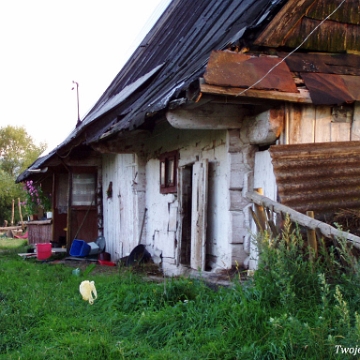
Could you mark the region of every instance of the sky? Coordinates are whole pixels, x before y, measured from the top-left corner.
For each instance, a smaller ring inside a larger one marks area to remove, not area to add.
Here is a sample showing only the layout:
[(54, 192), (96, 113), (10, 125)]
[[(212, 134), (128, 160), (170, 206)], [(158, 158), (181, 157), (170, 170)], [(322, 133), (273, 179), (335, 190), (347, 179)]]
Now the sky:
[(78, 115), (76, 86), (73, 91), (73, 81), (78, 82), (80, 118), (82, 119), (101, 96), (171, 0), (16, 0), (0, 1), (0, 128), (8, 125), (24, 127), (37, 145), (46, 141), (49, 152), (62, 142), (76, 126)]

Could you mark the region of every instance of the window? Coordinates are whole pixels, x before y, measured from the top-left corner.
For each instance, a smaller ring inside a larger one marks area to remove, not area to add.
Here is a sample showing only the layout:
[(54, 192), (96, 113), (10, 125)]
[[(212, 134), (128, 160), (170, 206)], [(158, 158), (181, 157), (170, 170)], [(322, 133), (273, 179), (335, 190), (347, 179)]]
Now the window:
[(74, 174), (73, 177), (72, 201), (72, 206), (88, 206), (95, 205), (95, 174)]
[(178, 151), (174, 151), (172, 152), (165, 153), (160, 156), (160, 193), (164, 194), (169, 193), (175, 193), (177, 190), (177, 171), (178, 155)]

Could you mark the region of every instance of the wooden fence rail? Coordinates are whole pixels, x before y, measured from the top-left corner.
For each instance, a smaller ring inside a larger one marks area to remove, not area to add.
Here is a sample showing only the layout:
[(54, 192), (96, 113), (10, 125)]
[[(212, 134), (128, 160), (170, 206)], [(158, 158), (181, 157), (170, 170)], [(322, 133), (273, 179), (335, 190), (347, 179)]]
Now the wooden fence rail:
[(330, 225), (298, 212), (291, 208), (287, 206), (283, 205), (264, 196), (256, 192), (247, 192), (246, 197), (257, 205), (266, 207), (277, 213), (285, 213), (289, 215), (291, 220), (297, 223), (310, 229), (319, 231), (323, 235), (328, 238), (344, 238), (353, 243), (354, 247), (360, 250), (360, 237), (354, 235), (347, 232), (341, 231), (335, 228)]

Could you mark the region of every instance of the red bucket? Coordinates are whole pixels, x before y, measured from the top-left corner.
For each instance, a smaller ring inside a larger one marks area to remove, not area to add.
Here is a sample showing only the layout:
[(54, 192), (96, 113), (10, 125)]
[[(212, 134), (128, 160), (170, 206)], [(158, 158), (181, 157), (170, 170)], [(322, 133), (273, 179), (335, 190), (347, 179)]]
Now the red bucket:
[(36, 244), (37, 250), (37, 259), (40, 260), (44, 260), (49, 258), (50, 256), (51, 258), (52, 248), (52, 244), (50, 243), (38, 243), (40, 244)]

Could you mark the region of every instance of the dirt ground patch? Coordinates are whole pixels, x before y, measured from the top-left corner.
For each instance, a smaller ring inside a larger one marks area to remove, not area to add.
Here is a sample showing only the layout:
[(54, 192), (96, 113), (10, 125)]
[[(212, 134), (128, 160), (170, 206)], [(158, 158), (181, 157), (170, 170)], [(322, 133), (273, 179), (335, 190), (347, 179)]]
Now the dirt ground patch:
[(95, 261), (86, 260), (74, 260), (65, 258), (65, 259), (51, 261), (50, 263), (55, 264), (63, 264), (73, 269), (80, 269), (80, 272), (85, 272), (89, 266), (94, 266), (90, 273), (95, 274), (118, 274), (122, 272), (129, 271), (147, 276), (156, 276), (162, 278), (163, 274), (161, 270), (157, 264), (151, 263), (141, 264), (136, 266), (126, 267), (122, 265), (117, 264), (116, 266), (112, 266), (102, 265)]

